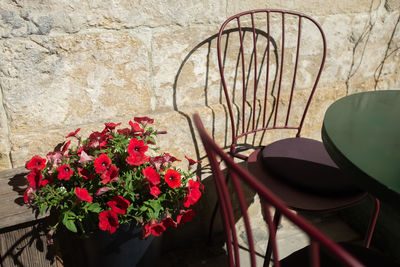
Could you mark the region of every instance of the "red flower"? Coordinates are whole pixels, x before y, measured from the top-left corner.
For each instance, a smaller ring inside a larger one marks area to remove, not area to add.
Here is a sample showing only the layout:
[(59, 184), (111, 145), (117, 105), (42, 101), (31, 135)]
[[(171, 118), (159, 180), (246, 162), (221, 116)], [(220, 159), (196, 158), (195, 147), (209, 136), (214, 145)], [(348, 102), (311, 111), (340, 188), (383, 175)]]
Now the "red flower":
[(62, 154), (66, 154), (65, 153), (70, 145), (71, 144), (71, 140), (70, 140), (64, 144), (62, 148)]
[(105, 126), (108, 131), (113, 131), (117, 126), (121, 125), (121, 123), (117, 123), (117, 124), (111, 122), (109, 123), (105, 123)]
[(92, 202), (93, 198), (91, 195), (90, 197), (90, 195), (86, 189), (77, 187), (75, 189), (75, 194), (81, 202), (82, 201)]
[(189, 164), (189, 168), (190, 167), (195, 164), (197, 163), (201, 163), (203, 161), (196, 161), (192, 159), (188, 158), (185, 154), (185, 158), (188, 160)]
[(134, 121), (141, 124), (145, 126), (148, 124), (152, 124), (154, 121), (155, 120), (147, 117), (134, 117)]
[(94, 162), (95, 172), (98, 173), (102, 173), (106, 170), (107, 170), (111, 163), (111, 159), (107, 156), (108, 155), (104, 153), (97, 157)]
[(115, 165), (111, 165), (108, 169), (103, 172), (101, 176), (102, 180), (101, 183), (106, 184), (107, 184), (117, 179), (118, 177), (119, 170)]
[(128, 152), (130, 155), (138, 153), (144, 154), (148, 149), (148, 146), (145, 145), (143, 140), (139, 140), (135, 138), (132, 138), (129, 143), (128, 147), (127, 148)]
[(184, 207), (188, 207), (197, 203), (197, 202), (201, 196), (201, 193), (199, 189), (201, 183), (191, 180), (188, 181), (189, 184), (188, 189), (188, 193), (184, 201)]
[(101, 149), (106, 148), (108, 139), (110, 139), (113, 137), (107, 133), (95, 132), (93, 132), (89, 137), (89, 142), (87, 145), (88, 148), (92, 148), (96, 149), (99, 148)]
[(166, 154), (162, 156), (158, 156), (150, 158), (150, 160), (149, 160), (152, 165), (156, 167), (157, 170), (160, 170), (161, 167), (165, 167), (170, 165), (175, 161), (181, 161), (167, 153), (164, 153)]
[(26, 203), (30, 202), (29, 203), (34, 199), (34, 189), (32, 187), (28, 187), (24, 192), (24, 202)]
[(58, 179), (61, 180), (66, 180), (66, 181), (70, 179), (71, 175), (73, 174), (73, 170), (71, 169), (69, 164), (65, 164), (67, 165), (63, 165), (57, 168), (58, 174)]
[(145, 163), (149, 160), (149, 157), (144, 154), (140, 153), (135, 153), (126, 158), (126, 162), (131, 165), (136, 166), (138, 166)]
[(43, 180), (43, 176), (40, 170), (36, 169), (33, 169), (27, 176), (27, 180), (29, 181), (29, 185), (34, 189), (40, 188), (40, 187), (45, 185), (48, 184), (48, 180)]
[(166, 230), (165, 226), (161, 223), (157, 223), (157, 221), (155, 220), (151, 220), (151, 221), (145, 224), (143, 228), (143, 236), (141, 237), (145, 238), (152, 234), (155, 236), (159, 236), (160, 235)]
[(119, 196), (115, 196), (112, 200), (107, 202), (107, 205), (112, 208), (110, 209), (114, 212), (118, 214), (126, 214), (128, 206), (130, 205), (130, 202), (122, 197), (122, 196), (117, 195)]
[(78, 167), (78, 171), (79, 175), (81, 175), (84, 179), (89, 180), (93, 179), (96, 176), (94, 175), (89, 173), (89, 171), (87, 169), (81, 168)]
[(177, 224), (180, 224), (185, 223), (191, 221), (195, 213), (192, 209), (188, 209), (190, 210), (182, 210), (178, 216), (177, 217)]
[(119, 226), (119, 223), (117, 215), (114, 211), (110, 210), (106, 211), (104, 211), (100, 212), (98, 217), (99, 219), (99, 228), (104, 231), (108, 231), (111, 234), (113, 234)]
[(118, 129), (117, 132), (122, 135), (126, 136), (130, 135), (131, 131), (129, 128), (126, 128), (122, 129)]
[(26, 169), (31, 170), (35, 169), (40, 170), (44, 169), (46, 163), (46, 159), (40, 157), (40, 156), (34, 155), (30, 160), (26, 162), (25, 167)]
[(162, 193), (158, 187), (156, 186), (151, 186), (150, 189), (150, 194), (154, 196), (156, 199), (160, 193)]
[(167, 228), (172, 226), (176, 228), (177, 226), (177, 224), (168, 214), (167, 217), (164, 218), (161, 223), (162, 223), (165, 228)]
[(181, 174), (178, 172), (172, 169), (168, 169), (164, 177), (164, 178), (168, 185), (172, 188), (176, 188), (180, 186), (181, 184)]
[(143, 170), (143, 173), (146, 178), (146, 179), (150, 184), (154, 185), (158, 185), (160, 182), (160, 177), (159, 173), (154, 170), (150, 165)]
[(139, 125), (138, 123), (134, 123), (131, 121), (129, 121), (129, 123), (131, 127), (131, 134), (133, 135), (142, 136), (144, 131)]
[(77, 134), (80, 130), (80, 128), (76, 129), (74, 132), (70, 132), (66, 137), (67, 138), (71, 137), (75, 137), (78, 138), (78, 135)]

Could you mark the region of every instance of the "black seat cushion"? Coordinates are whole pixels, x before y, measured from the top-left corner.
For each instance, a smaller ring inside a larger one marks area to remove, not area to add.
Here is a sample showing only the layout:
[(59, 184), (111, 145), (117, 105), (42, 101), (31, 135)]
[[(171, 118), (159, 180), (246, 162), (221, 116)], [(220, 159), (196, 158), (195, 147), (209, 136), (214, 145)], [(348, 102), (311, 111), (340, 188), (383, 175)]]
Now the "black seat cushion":
[(352, 181), (351, 178), (343, 173), (331, 159), (325, 149), (322, 142), (311, 139), (303, 138), (289, 138), (277, 141), (263, 148), (262, 154), (264, 166), (270, 171), (288, 183), (299, 188), (313, 193), (330, 196), (349, 195), (362, 192)]
[[(390, 258), (375, 250), (366, 248), (362, 246), (350, 243), (340, 243), (339, 245), (346, 250), (363, 264), (367, 267), (376, 267), (380, 266), (389, 267), (400, 267), (400, 265)], [(279, 262), (282, 267), (289, 267), (294, 266), (299, 267), (306, 266), (310, 266), (310, 253), (309, 246), (308, 246), (291, 254)], [(324, 249), (321, 249), (320, 258), (320, 267), (332, 267), (345, 266), (339, 260), (334, 258), (329, 254), (324, 251)]]

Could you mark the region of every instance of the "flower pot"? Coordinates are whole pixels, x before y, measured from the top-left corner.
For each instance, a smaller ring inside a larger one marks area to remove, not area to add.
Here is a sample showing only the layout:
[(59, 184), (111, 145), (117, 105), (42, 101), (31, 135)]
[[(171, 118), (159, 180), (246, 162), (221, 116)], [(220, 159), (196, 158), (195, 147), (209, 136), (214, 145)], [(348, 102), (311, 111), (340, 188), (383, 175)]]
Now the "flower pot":
[(150, 236), (146, 239), (142, 239), (142, 229), (138, 227), (127, 224), (122, 224), (113, 235), (104, 231), (98, 230), (91, 234), (88, 238), (82, 239), (70, 234), (65, 235), (59, 240), (60, 244), (63, 249), (62, 254), (64, 266), (106, 267), (110, 266), (114, 267), (157, 266), (161, 247), (161, 237)]

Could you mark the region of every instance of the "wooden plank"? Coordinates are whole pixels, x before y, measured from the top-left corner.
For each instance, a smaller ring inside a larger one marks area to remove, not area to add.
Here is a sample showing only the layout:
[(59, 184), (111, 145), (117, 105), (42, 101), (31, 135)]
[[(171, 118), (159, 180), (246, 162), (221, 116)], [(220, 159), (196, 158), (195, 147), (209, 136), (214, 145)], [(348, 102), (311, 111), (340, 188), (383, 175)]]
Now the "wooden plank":
[(36, 214), (24, 204), (23, 199), (23, 193), (28, 185), (25, 176), (28, 172), (25, 168), (21, 167), (13, 169), (10, 170), (0, 171), (0, 229), (36, 220), (38, 218), (42, 218), (47, 216), (47, 215), (36, 217)]
[(46, 246), (46, 237), (37, 224), (32, 226), (24, 227), (12, 231), (0, 233), (0, 265), (6, 267), (11, 266), (56, 267), (57, 265), (54, 248)]

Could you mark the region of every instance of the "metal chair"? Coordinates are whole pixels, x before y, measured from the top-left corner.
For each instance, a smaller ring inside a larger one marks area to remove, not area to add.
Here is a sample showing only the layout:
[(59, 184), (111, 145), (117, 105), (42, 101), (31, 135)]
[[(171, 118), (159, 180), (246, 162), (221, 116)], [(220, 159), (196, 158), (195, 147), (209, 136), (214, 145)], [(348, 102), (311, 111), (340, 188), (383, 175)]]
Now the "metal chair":
[[(248, 245), (251, 266), (256, 266), (256, 252), (253, 235), (252, 220), (247, 213), (249, 196), (254, 198), (253, 192), (259, 196), (263, 211), (263, 215), (269, 235), (269, 240), (273, 253), (273, 266), (365, 266), (398, 266), (397, 264), (383, 257), (378, 253), (362, 246), (349, 245), (345, 247), (355, 253), (358, 260), (347, 251), (331, 240), (301, 217), (292, 211), (271, 191), (257, 179), (233, 161), (232, 157), (221, 149), (207, 133), (198, 114), (194, 114), (194, 121), (207, 154), (216, 186), (221, 207), (221, 211), (224, 227), (229, 266), (240, 266), (240, 255), (239, 251), (240, 243), (238, 233), (236, 229), (236, 218), (243, 218), (245, 232), (247, 239), (243, 242)], [(310, 245), (293, 253), (281, 260), (279, 259), (276, 235), (277, 225), (272, 218), (270, 209), (273, 208), (293, 223), (309, 237)], [(227, 169), (228, 174), (231, 178), (233, 188), (229, 190), (221, 166)], [(269, 266), (270, 256), (265, 257), (264, 266)], [(248, 188), (244, 194), (244, 187)]]
[[(325, 36), (319, 24), (307, 15), (290, 11), (262, 9), (243, 12), (230, 17), (222, 24), (218, 36), (217, 49), (220, 74), (230, 121), (231, 134), (230, 155), (247, 161), (248, 168), (255, 177), (281, 199), (286, 205), (295, 210), (318, 212), (339, 210), (357, 204), (369, 195), (351, 183), (351, 179), (342, 173), (326, 152), (322, 143), (316, 140), (300, 137), (308, 110), (322, 72), (326, 55), (326, 45)], [(369, 247), (375, 225), (379, 212), (379, 200), (373, 197), (374, 209), (364, 241), (365, 246)], [(264, 147), (262, 144), (271, 136), (273, 131), (280, 131), (283, 138)], [(209, 239), (211, 239), (214, 220), (217, 209), (215, 207), (210, 224)], [(248, 156), (242, 152), (250, 147), (256, 150)], [(276, 212), (274, 218), (275, 224), (280, 221), (280, 213)]]

